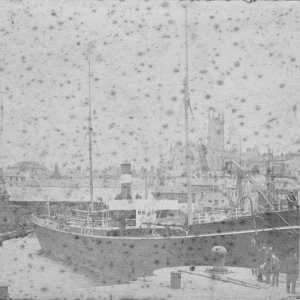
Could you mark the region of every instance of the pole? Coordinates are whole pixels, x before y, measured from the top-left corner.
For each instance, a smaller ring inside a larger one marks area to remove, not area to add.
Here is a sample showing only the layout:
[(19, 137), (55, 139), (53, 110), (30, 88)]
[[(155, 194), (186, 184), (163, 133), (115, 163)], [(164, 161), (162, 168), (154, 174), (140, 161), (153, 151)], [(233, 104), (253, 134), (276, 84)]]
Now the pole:
[(271, 188), (271, 153), (270, 149), (268, 149), (268, 153), (267, 170), (267, 178), (266, 176), (267, 182), (267, 196), (270, 203), (271, 200), (271, 196), (270, 192)]
[(146, 169), (145, 174), (145, 199), (148, 199), (148, 183), (149, 185), (148, 180), (148, 172)]
[(0, 180), (3, 179), (3, 167), (4, 169), (3, 162), (3, 153), (4, 155), (3, 146), (3, 139), (2, 141), (3, 133), (4, 115), (4, 109), (2, 93), (1, 84), (0, 82), (0, 102), (1, 100), (0, 107), (1, 120), (0, 127), (0, 148)]
[(298, 233), (298, 263), (299, 273), (300, 271), (300, 231), (299, 216), (299, 207), (300, 203), (299, 200), (300, 202), (299, 195), (299, 191), (297, 191), (297, 217)]
[(234, 279), (227, 277), (223, 277), (213, 274), (208, 275), (204, 274), (194, 273), (188, 271), (178, 270), (178, 272), (196, 276), (203, 277), (214, 280), (229, 283), (235, 284), (241, 286), (257, 289), (265, 289), (265, 287), (264, 287), (250, 283), (243, 281)]
[(271, 157), (272, 161), (271, 162), (271, 196), (272, 202), (274, 205), (275, 206), (276, 199), (277, 195), (275, 193), (275, 168), (274, 153), (272, 148)]
[(251, 197), (246, 196), (245, 198), (249, 198), (248, 199), (250, 203), (250, 207), (253, 220), (253, 223), (255, 231), (255, 237), (257, 237), (257, 231), (256, 224), (255, 215), (254, 211), (253, 204)]
[(242, 148), (241, 143), (241, 137), (239, 137), (239, 164), (242, 165), (242, 153), (241, 146)]
[(187, 26), (188, 22), (187, 17), (188, 19), (187, 8), (188, 3), (187, 0), (186, 0), (185, 5), (185, 68), (186, 72), (185, 85), (185, 97), (184, 101), (185, 119), (185, 136), (186, 148), (185, 155), (186, 165), (187, 187), (187, 192), (188, 214), (188, 226), (192, 225), (192, 204), (191, 183), (191, 176), (190, 157), (190, 153), (189, 130), (189, 115), (188, 111), (190, 104), (189, 90), (189, 86), (188, 53), (188, 39)]
[(90, 67), (90, 60), (88, 60), (89, 74), (89, 83), (88, 87), (89, 91), (88, 103), (89, 107), (89, 115), (88, 119), (89, 125), (89, 161), (90, 187), (90, 207), (92, 211), (93, 209), (93, 170), (92, 151), (92, 137), (93, 133), (92, 124), (92, 116), (91, 97), (91, 89), (90, 80), (91, 76)]
[(48, 217), (49, 219), (51, 215), (50, 212), (50, 205), (48, 200), (47, 202), (47, 207)]

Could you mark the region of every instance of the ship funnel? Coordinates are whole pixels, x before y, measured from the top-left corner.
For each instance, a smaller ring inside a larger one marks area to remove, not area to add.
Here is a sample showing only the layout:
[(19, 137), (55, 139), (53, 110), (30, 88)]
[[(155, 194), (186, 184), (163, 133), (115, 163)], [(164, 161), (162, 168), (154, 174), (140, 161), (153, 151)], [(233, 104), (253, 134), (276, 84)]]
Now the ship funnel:
[(132, 199), (132, 187), (131, 189), (132, 181), (132, 177), (131, 164), (129, 163), (125, 163), (121, 164), (121, 199)]

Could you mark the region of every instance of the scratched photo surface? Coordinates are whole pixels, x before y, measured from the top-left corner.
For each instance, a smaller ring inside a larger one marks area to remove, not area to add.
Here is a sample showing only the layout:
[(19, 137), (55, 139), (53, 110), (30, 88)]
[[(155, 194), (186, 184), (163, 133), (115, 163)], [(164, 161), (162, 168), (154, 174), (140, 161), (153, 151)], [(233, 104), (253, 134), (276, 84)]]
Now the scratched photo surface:
[(0, 102), (0, 299), (112, 299), (129, 300), (164, 299), (296, 299), (300, 298), (299, 273), (299, 208), (298, 204), (300, 184), (300, 2), (289, 1), (89, 0), (1, 0), (0, 5)]

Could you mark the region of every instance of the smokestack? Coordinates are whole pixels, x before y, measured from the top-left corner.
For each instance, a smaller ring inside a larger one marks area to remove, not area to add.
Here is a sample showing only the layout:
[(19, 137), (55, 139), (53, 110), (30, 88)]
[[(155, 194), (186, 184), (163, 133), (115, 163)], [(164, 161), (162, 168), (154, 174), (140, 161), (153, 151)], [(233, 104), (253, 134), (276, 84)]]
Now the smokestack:
[(131, 164), (129, 163), (125, 163), (121, 164), (121, 199), (132, 199), (132, 187), (131, 189), (132, 181), (132, 177)]

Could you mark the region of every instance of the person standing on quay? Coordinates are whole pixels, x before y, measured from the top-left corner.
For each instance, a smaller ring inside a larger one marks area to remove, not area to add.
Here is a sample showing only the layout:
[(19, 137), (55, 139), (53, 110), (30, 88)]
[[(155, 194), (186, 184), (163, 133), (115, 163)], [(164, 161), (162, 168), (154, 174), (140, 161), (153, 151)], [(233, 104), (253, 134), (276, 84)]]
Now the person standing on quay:
[(272, 285), (273, 287), (276, 283), (276, 287), (280, 286), (279, 285), (279, 281), (280, 265), (281, 263), (279, 259), (273, 251), (272, 260)]
[(298, 261), (295, 250), (291, 250), (289, 254), (289, 256), (286, 262), (286, 266), (287, 276), (286, 278), (287, 282), (287, 293), (290, 293), (290, 287), (292, 284), (292, 293), (295, 294), (296, 292), (295, 287), (296, 289), (296, 281), (298, 280), (299, 276), (299, 270)]
[(257, 278), (259, 282), (263, 282), (263, 273), (265, 257), (266, 247), (264, 244), (263, 246), (258, 248), (258, 262), (257, 260), (258, 266), (258, 278)]
[(271, 244), (269, 244), (267, 250), (266, 248), (265, 257), (265, 264), (264, 262), (265, 268), (266, 280), (266, 284), (270, 284), (271, 283), (272, 267), (272, 252), (273, 248)]
[(258, 251), (258, 247), (256, 245), (256, 241), (257, 240), (253, 239), (251, 240), (251, 244), (249, 248), (249, 254), (248, 252), (249, 258), (249, 267), (251, 268), (252, 274), (253, 275), (257, 275), (258, 272), (257, 267), (258, 267), (257, 265)]

